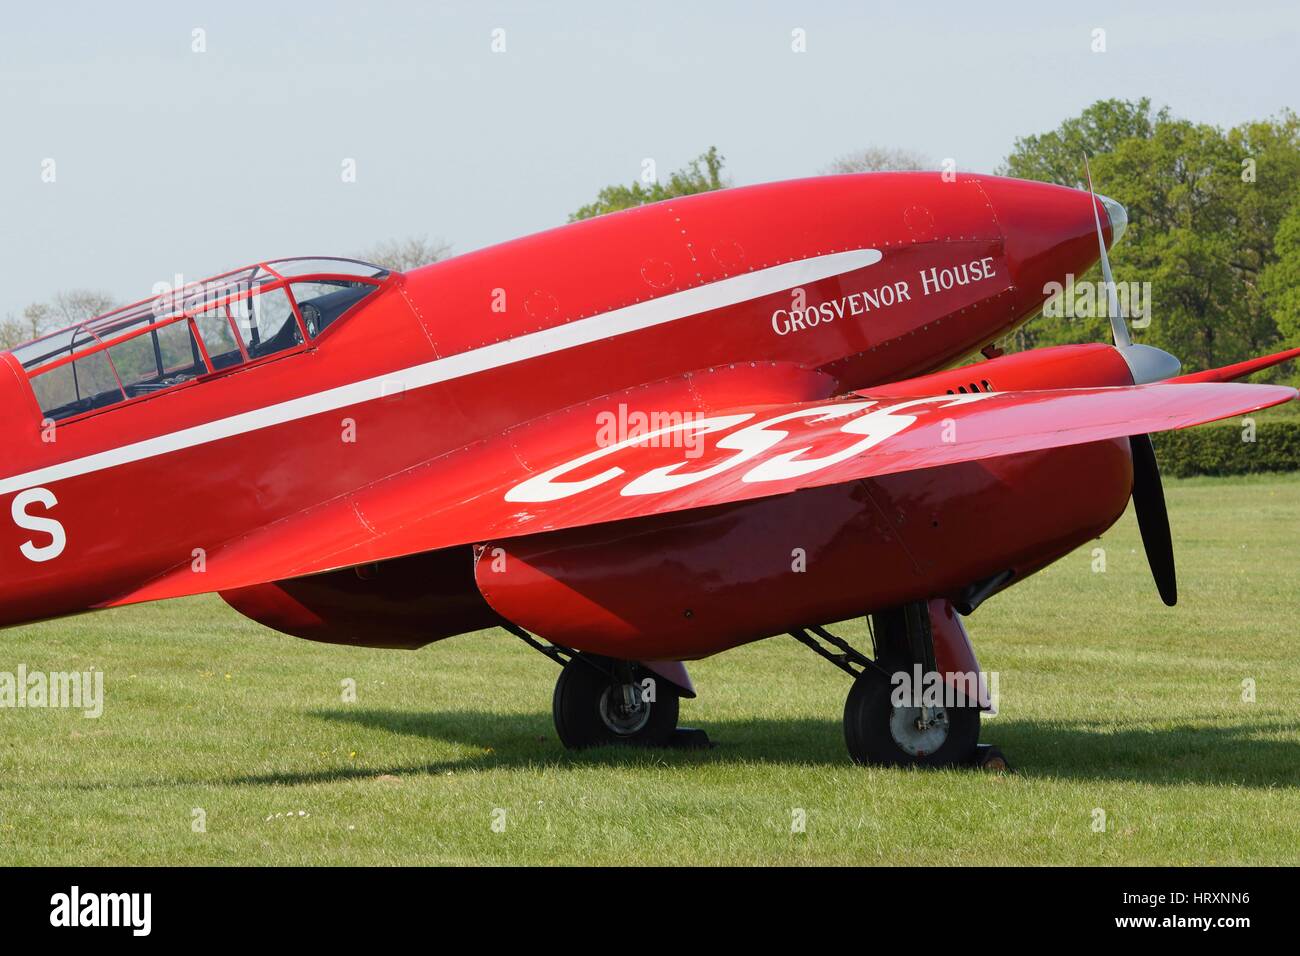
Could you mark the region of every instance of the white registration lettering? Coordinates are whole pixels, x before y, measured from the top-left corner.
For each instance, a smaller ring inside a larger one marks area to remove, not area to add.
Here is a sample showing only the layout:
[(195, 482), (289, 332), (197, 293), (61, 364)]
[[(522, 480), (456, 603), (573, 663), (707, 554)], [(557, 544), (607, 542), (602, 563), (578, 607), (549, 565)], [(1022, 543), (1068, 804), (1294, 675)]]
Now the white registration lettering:
[(842, 403), (836, 406), (801, 409), (744, 428), (719, 440), (715, 447), (738, 453), (713, 466), (696, 472), (680, 473), (683, 462), (651, 470), (630, 481), (619, 493), (624, 496), (643, 495), (677, 490), (718, 474), (754, 458), (780, 443), (790, 434), (786, 430), (771, 428), (784, 422), (802, 418), (818, 418), (841, 417), (875, 404), (871, 401)]
[[(779, 454), (758, 464), (741, 478), (746, 483), (794, 479), (842, 462), (862, 453), (904, 430), (916, 421), (916, 415), (897, 414), (906, 409), (940, 402), (940, 407), (947, 407), (985, 398), (989, 393), (972, 393), (963, 395), (922, 398), (870, 411), (845, 423), (840, 429), (841, 433), (864, 436), (860, 440), (834, 453), (819, 457), (806, 458), (800, 457), (813, 449), (808, 447)], [(854, 403), (854, 408), (860, 407), (860, 403)]]
[[(918, 418), (907, 411), (928, 406), (946, 408), (991, 398), (995, 393), (975, 393), (915, 398), (880, 407), (878, 400), (850, 401), (795, 410), (749, 425), (716, 441), (716, 449), (736, 453), (718, 462), (694, 471), (683, 471), (688, 461), (654, 468), (629, 480), (620, 491), (620, 496), (638, 496), (676, 491), (731, 470), (763, 456), (789, 437), (790, 431), (775, 426), (799, 419), (810, 419), (814, 422), (848, 418), (838, 432), (862, 437), (836, 452), (805, 458), (817, 448), (810, 444), (754, 463), (740, 478), (745, 484), (796, 479), (849, 460), (911, 427)], [(729, 429), (754, 417), (752, 412), (677, 423), (603, 447), (527, 479), (506, 493), (507, 502), (546, 502), (566, 498), (597, 487), (625, 474), (623, 467), (613, 466), (591, 477), (579, 480), (564, 480), (565, 475), (631, 446), (652, 444), (654, 439), (672, 432), (688, 430), (702, 434)]]
[(614, 466), (592, 477), (576, 481), (560, 480), (563, 475), (633, 445), (649, 443), (653, 440), (677, 431), (687, 431), (703, 434), (732, 427), (753, 417), (753, 413), (742, 414), (693, 420), (677, 423), (643, 434), (635, 435), (538, 474), (515, 486), (506, 493), (505, 500), (512, 502), (545, 502), (565, 498), (605, 483), (624, 473), (622, 468)]
[(52, 518), (28, 513), (27, 509), (30, 504), (41, 504), (47, 511), (58, 503), (54, 494), (46, 488), (37, 487), (25, 490), (15, 496), (11, 505), (11, 516), (16, 525), (25, 530), (39, 532), (49, 535), (51, 539), (50, 543), (39, 546), (29, 539), (20, 546), (21, 553), (30, 561), (41, 562), (52, 560), (62, 553), (66, 544), (66, 535), (62, 523)]

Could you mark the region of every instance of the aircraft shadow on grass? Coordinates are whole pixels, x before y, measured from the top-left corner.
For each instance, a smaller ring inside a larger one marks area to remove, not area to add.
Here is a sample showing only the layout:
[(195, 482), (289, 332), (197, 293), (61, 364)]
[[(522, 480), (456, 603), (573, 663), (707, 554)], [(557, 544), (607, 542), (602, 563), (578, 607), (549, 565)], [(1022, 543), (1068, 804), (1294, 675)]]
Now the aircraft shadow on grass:
[[(240, 784), (293, 785), (370, 778), (383, 774), (404, 775), (440, 774), (450, 771), (547, 766), (634, 766), (649, 760), (668, 765), (767, 763), (813, 766), (843, 766), (847, 764), (840, 721), (822, 718), (711, 720), (704, 725), (715, 745), (708, 749), (651, 750), (614, 747), (565, 752), (556, 739), (548, 715), (504, 715), (483, 711), (449, 711), (414, 713), (405, 711), (336, 709), (317, 712), (319, 718), (471, 748), (477, 752), (431, 762), (380, 767), (329, 769), (248, 776), (231, 781)], [(1295, 726), (1274, 722), (1214, 724), (1207, 718), (1206, 723), (1155, 730), (1119, 729), (1097, 722), (1048, 722), (999, 719), (985, 722), (982, 737), (1004, 748), (1019, 773), (1027, 777), (1145, 782), (1159, 785), (1216, 784), (1255, 787), (1300, 786), (1300, 743), (1276, 739), (1279, 734), (1295, 732)]]

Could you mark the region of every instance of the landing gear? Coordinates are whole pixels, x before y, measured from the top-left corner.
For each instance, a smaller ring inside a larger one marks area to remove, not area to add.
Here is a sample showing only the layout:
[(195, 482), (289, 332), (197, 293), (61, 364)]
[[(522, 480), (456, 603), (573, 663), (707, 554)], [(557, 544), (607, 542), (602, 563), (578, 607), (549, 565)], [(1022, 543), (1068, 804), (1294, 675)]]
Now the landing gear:
[[(857, 764), (938, 767), (978, 764), (980, 719), (977, 703), (954, 700), (945, 694), (940, 702), (925, 694), (925, 686), (913, 687), (917, 674), (926, 675), (937, 671), (928, 605), (920, 602), (873, 616), (874, 660), (866, 657), (844, 641), (818, 627), (797, 630), (792, 635), (854, 677), (844, 709), (844, 733), (850, 756)], [(904, 674), (908, 680), (896, 684), (894, 674)]]
[[(711, 747), (707, 734), (698, 729), (677, 727), (680, 693), (678, 687), (638, 663), (583, 653), (542, 640), (507, 622), (502, 627), (563, 667), (553, 694), (553, 718), (559, 738), (566, 748), (575, 749), (617, 744), (694, 749)], [(682, 670), (687, 696), (693, 696), (689, 681)]]
[[(856, 763), (883, 765), (941, 767), (974, 763), (980, 730), (979, 707), (973, 702), (956, 701), (941, 692), (939, 701), (923, 693), (926, 687), (914, 687), (919, 668), (920, 675), (934, 674), (937, 670), (928, 604), (919, 602), (873, 616), (873, 633), (877, 659), (856, 678), (846, 700), (844, 715), (845, 736), (850, 755)], [(895, 680), (897, 674), (905, 675), (906, 681)]]
[(563, 746), (573, 749), (614, 744), (631, 744), (654, 747), (671, 745), (677, 728), (679, 701), (676, 689), (650, 672), (633, 663), (578, 653), (566, 663), (556, 684), (553, 697), (553, 715), (556, 728)]
[(895, 766), (916, 766), (939, 767), (973, 763), (981, 728), (978, 708), (965, 706), (933, 707), (911, 706), (895, 706), (890, 697), (895, 689), (887, 675), (871, 667), (860, 675), (850, 688), (844, 711), (844, 732), (850, 756), (856, 763)]

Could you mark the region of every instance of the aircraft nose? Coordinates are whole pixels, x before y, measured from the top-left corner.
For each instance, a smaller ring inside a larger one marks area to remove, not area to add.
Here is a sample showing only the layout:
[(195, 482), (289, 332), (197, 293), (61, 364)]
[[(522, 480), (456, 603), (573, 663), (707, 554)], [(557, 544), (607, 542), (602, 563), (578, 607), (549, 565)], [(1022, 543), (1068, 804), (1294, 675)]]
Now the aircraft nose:
[[(1100, 258), (1095, 227), (1102, 210), (1087, 191), (1048, 183), (997, 177), (981, 177), (980, 185), (996, 215), (1012, 277), (1017, 287), (1017, 312), (1032, 311), (1050, 297), (1056, 284), (1064, 283), (1071, 274), (1078, 281)], [(1112, 218), (1112, 232), (1120, 231), (1114, 224), (1127, 221), (1121, 206), (1113, 201), (1103, 209)]]
[(1119, 242), (1127, 228), (1128, 220), (1127, 212), (1121, 203), (1104, 195), (1098, 194), (1098, 198), (1105, 208), (1110, 224), (1112, 235), (1110, 247)]

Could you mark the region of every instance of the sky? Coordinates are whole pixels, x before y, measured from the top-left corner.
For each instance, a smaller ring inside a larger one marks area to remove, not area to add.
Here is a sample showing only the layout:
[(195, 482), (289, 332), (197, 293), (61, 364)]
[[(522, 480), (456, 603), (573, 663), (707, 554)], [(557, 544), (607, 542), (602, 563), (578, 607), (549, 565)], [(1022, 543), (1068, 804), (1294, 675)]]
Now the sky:
[[(1300, 106), (1300, 3), (1088, 3), (660, 2), (266, 3), (203, 0), (191, 3), (24, 3), (6, 11), (0, 34), (0, 318), (74, 287), (102, 290), (124, 302), (148, 296), (156, 283), (202, 277), (258, 260), (295, 255), (352, 255), (382, 240), (415, 236), (447, 240), (458, 253), (557, 225), (607, 183), (634, 181), (651, 158), (661, 178), (715, 144), (735, 185), (815, 175), (841, 154), (871, 145), (907, 148), (965, 171), (990, 172), (1021, 136), (1049, 130), (1100, 97), (1149, 98), (1186, 118), (1226, 126)], [(1097, 29), (1105, 30), (1105, 52), (1092, 51)]]

